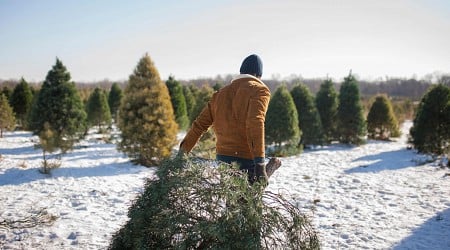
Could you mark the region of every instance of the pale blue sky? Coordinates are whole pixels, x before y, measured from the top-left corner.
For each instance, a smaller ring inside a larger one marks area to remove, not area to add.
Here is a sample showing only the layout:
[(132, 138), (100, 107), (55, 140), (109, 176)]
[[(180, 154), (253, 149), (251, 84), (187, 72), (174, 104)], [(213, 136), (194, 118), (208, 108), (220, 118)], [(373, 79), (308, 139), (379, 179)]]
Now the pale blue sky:
[(0, 0), (0, 79), (18, 79), (22, 77), (29, 81), (42, 81), (58, 56), (63, 61), (75, 81), (122, 80), (128, 78), (140, 58), (148, 52), (164, 80), (171, 74), (180, 79), (187, 79), (237, 73), (241, 62), (250, 53), (260, 54), (264, 64), (263, 78), (287, 77), (293, 74), (309, 77), (332, 77), (338, 80), (347, 75), (350, 69), (362, 78), (369, 79), (387, 76), (410, 77), (414, 75), (420, 76), (437, 71), (450, 74), (450, 1), (444, 0), (317, 0), (313, 1), (293, 0), (266, 1), (262, 0), (166, 1), (46, 0)]

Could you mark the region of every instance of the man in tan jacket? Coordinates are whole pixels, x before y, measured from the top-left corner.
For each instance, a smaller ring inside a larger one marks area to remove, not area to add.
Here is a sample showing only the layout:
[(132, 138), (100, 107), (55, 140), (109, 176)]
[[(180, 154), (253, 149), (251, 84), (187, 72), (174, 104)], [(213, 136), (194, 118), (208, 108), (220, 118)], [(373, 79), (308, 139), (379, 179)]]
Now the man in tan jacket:
[(261, 80), (263, 66), (260, 57), (254, 54), (245, 58), (240, 68), (240, 74), (228, 85), (213, 94), (211, 99), (194, 122), (180, 145), (180, 150), (185, 153), (189, 153), (198, 141), (201, 136), (212, 126), (216, 136), (216, 159), (228, 163), (235, 162), (239, 164), (241, 170), (248, 172), (250, 184), (256, 181), (262, 180), (267, 182), (267, 176), (264, 161), (265, 154), (264, 127), (265, 117), (270, 98), (270, 92), (268, 88)]

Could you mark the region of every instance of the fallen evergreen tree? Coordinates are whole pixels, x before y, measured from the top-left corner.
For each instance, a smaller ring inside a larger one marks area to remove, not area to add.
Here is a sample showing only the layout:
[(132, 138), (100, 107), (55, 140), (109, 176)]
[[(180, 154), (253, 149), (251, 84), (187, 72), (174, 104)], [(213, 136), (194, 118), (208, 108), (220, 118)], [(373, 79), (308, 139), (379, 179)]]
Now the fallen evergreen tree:
[(200, 160), (190, 160), (179, 157), (166, 161), (158, 168), (156, 179), (147, 181), (144, 192), (135, 200), (128, 212), (129, 221), (114, 235), (109, 249), (319, 249), (318, 237), (309, 219), (294, 206), (280, 195), (264, 190), (263, 184), (257, 183), (250, 187), (247, 176), (235, 167), (210, 161)]

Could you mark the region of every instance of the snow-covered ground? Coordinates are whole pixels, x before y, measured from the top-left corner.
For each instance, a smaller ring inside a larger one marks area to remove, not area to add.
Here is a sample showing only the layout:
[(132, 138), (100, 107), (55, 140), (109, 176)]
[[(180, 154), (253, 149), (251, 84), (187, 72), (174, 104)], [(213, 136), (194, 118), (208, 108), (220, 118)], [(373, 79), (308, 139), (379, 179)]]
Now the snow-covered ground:
[[(450, 176), (445, 176), (450, 170), (437, 167), (435, 162), (424, 164), (426, 157), (406, 149), (406, 135), (395, 142), (370, 141), (361, 147), (337, 145), (306, 151), (295, 157), (282, 158), (283, 165), (271, 178), (268, 190), (281, 193), (311, 216), (318, 232), (323, 249), (450, 249)], [(43, 153), (33, 148), (37, 138), (26, 132), (5, 133), (0, 141), (0, 249), (106, 249), (112, 235), (127, 219), (127, 210), (133, 198), (141, 191), (145, 179), (154, 175), (154, 169), (131, 164), (125, 156), (116, 150), (115, 145), (105, 143), (92, 136), (63, 158), (61, 167), (53, 170), (50, 176), (39, 173)], [(5, 220), (19, 220), (36, 213), (42, 210), (57, 218), (52, 224), (26, 228), (6, 229), (1, 223)], [(411, 123), (405, 123), (403, 130), (407, 131)]]

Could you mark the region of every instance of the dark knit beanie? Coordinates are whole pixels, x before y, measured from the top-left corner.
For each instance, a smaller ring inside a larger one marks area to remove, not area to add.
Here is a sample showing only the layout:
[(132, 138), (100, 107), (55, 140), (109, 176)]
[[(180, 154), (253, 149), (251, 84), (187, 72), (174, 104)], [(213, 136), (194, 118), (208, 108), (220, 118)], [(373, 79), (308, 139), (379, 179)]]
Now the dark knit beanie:
[(247, 74), (254, 75), (261, 78), (263, 69), (262, 61), (258, 55), (253, 54), (244, 59), (240, 68), (240, 73), (243, 74)]

